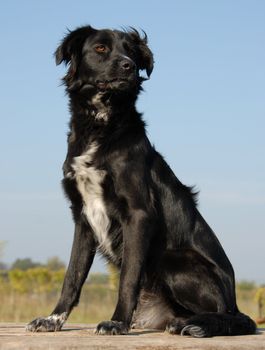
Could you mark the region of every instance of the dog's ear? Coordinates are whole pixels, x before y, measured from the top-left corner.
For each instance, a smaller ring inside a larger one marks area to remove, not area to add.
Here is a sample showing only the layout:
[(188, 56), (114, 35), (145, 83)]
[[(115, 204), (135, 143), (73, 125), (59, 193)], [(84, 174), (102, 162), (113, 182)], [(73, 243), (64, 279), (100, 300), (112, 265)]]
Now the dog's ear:
[(86, 38), (90, 35), (97, 31), (96, 30), (90, 26), (85, 26), (83, 27), (77, 28), (77, 29), (73, 31), (69, 31), (67, 35), (64, 38), (59, 46), (55, 52), (55, 57), (57, 66), (58, 65), (60, 64), (64, 61), (67, 65), (71, 60), (75, 59), (78, 54), (81, 54), (82, 47)]
[(146, 70), (146, 73), (149, 78), (153, 70), (154, 62), (153, 55), (147, 44), (148, 44), (148, 39), (146, 34), (143, 30), (144, 35), (142, 38), (139, 33), (136, 29), (131, 27), (129, 33), (131, 37), (136, 45), (138, 53), (138, 66), (140, 70)]
[(76, 79), (76, 75), (77, 67), (78, 63), (81, 58), (82, 54), (82, 48), (87, 37), (97, 31), (90, 26), (86, 26), (84, 27), (80, 27), (73, 31), (69, 31), (67, 35), (64, 38), (59, 46), (56, 50), (54, 55), (55, 55), (56, 64), (58, 65), (63, 62), (66, 64), (70, 64), (68, 71), (66, 75), (63, 80), (64, 80), (69, 90), (74, 90), (78, 88), (82, 83), (80, 79)]

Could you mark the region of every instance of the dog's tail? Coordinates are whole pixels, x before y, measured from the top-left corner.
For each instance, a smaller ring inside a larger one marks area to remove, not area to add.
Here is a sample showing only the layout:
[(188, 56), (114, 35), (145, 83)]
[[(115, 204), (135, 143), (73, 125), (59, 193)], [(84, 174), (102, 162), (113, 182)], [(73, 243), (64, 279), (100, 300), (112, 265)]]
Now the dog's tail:
[(200, 314), (193, 316), (186, 321), (186, 325), (181, 331), (181, 335), (188, 335), (200, 338), (204, 337), (221, 336), (230, 336), (241, 335), (256, 334), (256, 324), (251, 318), (246, 315), (239, 312), (235, 315), (231, 314), (219, 313), (206, 313)]

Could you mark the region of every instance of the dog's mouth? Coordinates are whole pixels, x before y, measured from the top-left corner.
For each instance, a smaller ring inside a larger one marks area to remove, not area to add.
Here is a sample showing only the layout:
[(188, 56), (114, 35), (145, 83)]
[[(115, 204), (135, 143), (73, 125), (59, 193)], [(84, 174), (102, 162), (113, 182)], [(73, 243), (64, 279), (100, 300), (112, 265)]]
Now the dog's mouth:
[(103, 91), (115, 89), (124, 87), (129, 84), (129, 80), (124, 78), (113, 78), (115, 79), (101, 81), (103, 80), (97, 80), (96, 83), (97, 88), (101, 91)]

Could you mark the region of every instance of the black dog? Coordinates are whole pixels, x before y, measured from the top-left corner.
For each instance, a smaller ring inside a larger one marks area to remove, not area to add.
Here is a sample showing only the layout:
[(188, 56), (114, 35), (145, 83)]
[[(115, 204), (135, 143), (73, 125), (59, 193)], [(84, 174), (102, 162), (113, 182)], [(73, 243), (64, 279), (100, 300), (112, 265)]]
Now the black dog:
[(180, 182), (161, 156), (150, 143), (145, 132), (145, 125), (134, 105), (144, 79), (139, 74), (139, 70), (145, 70), (149, 78), (153, 68), (153, 56), (147, 45), (147, 36), (141, 37), (134, 28), (127, 32), (107, 30), (96, 30), (87, 25), (69, 33), (56, 51), (56, 63), (70, 64), (64, 80), (70, 99), (71, 118), (67, 157), (63, 167), (64, 175), (63, 183), (66, 194), (70, 200), (75, 226), (75, 233), (71, 257), (59, 302), (50, 316), (33, 320), (26, 328), (31, 331), (59, 331), (72, 310), (78, 303), (82, 286), (87, 276), (97, 250), (120, 269), (120, 282), (117, 306), (111, 320), (102, 322), (96, 328), (97, 334), (126, 334), (131, 327), (166, 329), (171, 333), (179, 333), (196, 337), (249, 334), (255, 333), (256, 326), (249, 317), (239, 312), (236, 304), (234, 271), (217, 238), (196, 208), (194, 193)]

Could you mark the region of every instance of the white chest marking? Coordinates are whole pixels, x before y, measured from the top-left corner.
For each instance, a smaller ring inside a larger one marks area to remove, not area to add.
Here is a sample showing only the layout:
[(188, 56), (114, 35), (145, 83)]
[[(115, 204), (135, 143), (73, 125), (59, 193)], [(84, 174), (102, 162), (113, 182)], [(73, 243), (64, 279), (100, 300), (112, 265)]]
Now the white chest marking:
[(111, 109), (110, 106), (106, 106), (102, 101), (102, 93), (98, 93), (92, 97), (92, 103), (97, 110), (94, 115), (95, 119), (100, 120), (104, 120), (102, 121), (107, 122), (111, 113)]
[(83, 213), (89, 223), (95, 234), (99, 244), (99, 248), (104, 252), (112, 255), (111, 247), (111, 243), (108, 237), (108, 232), (110, 225), (110, 221), (107, 215), (106, 208), (103, 199), (102, 183), (106, 174), (104, 170), (97, 169), (92, 165), (93, 157), (98, 147), (97, 143), (92, 143), (88, 150), (80, 156), (74, 158), (74, 161), (72, 165), (73, 172), (73, 176), (76, 180), (78, 189), (82, 197), (83, 203)]

